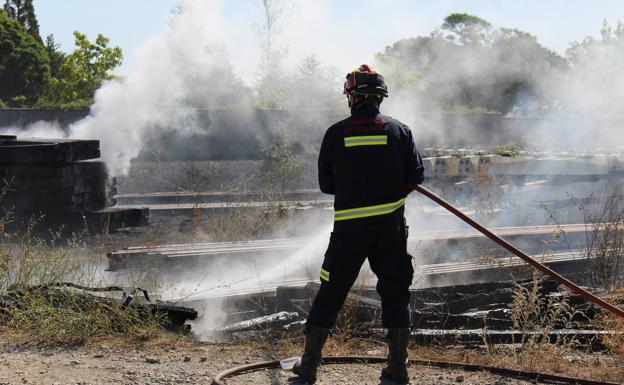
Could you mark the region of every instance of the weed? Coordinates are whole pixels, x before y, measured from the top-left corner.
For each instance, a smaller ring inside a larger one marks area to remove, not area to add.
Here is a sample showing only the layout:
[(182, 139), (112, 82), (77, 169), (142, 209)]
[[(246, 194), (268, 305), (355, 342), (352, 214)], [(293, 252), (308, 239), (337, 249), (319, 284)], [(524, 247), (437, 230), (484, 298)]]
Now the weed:
[(262, 165), (260, 169), (262, 184), (265, 190), (274, 194), (280, 194), (297, 187), (303, 179), (303, 164), (297, 154), (303, 151), (285, 135), (281, 134), (274, 137), (271, 145), (263, 150), (264, 157)]
[(42, 288), (11, 293), (16, 301), (8, 310), (9, 319), (7, 325), (14, 336), (18, 339), (26, 339), (31, 342), (46, 345), (55, 345), (60, 344), (67, 345), (82, 344), (95, 337), (115, 335), (122, 335), (140, 340), (145, 340), (158, 334), (164, 321), (161, 315), (151, 313), (147, 308), (135, 307), (124, 307), (119, 302), (91, 295), (73, 292), (66, 290)]
[(569, 329), (577, 326), (573, 318), (576, 314), (569, 304), (568, 296), (565, 292), (560, 296), (545, 296), (541, 294), (540, 272), (533, 270), (533, 279), (528, 287), (518, 285), (513, 297), (513, 302), (511, 312), (511, 318), (514, 331), (520, 332), (520, 341), (516, 340), (514, 335), (514, 343), (519, 343), (519, 347), (515, 352), (516, 363), (523, 367), (533, 368), (546, 347), (551, 344), (570, 346), (575, 343), (574, 339), (558, 334), (554, 342), (551, 338), (551, 333), (556, 329), (564, 328)]
[(500, 187), (501, 183), (495, 176), (488, 171), (486, 167), (480, 167), (474, 177), (474, 184), (476, 193), (474, 202), (477, 216), (487, 218), (493, 218), (497, 208), (499, 207), (501, 195)]
[(622, 254), (624, 253), (624, 209), (621, 202), (622, 192), (622, 186), (617, 185), (610, 188), (610, 192), (598, 212), (596, 216), (587, 215), (584, 211), (585, 223), (591, 223), (587, 238), (586, 249), (586, 258), (591, 262), (591, 280), (594, 287), (610, 291), (617, 287), (621, 284), (624, 277)]
[(51, 232), (47, 238), (36, 236), (31, 231), (33, 226), (31, 221), (25, 232), (5, 234), (0, 240), (0, 322), (6, 329), (8, 335), (19, 341), (43, 345), (82, 344), (95, 337), (118, 335), (144, 340), (152, 337), (167, 324), (161, 314), (154, 314), (146, 307), (124, 307), (121, 302), (113, 299), (86, 293), (80, 290), (56, 287), (54, 283), (69, 282), (83, 286), (98, 286), (101, 281), (97, 261), (83, 257), (88, 252), (86, 244), (78, 235), (62, 240), (59, 232)]
[(606, 330), (613, 332), (602, 337), (601, 342), (608, 350), (612, 354), (619, 357), (620, 359), (624, 358), (624, 320), (613, 316), (613, 315), (603, 313), (596, 317), (595, 323), (597, 327)]
[(506, 144), (508, 145), (503, 145), (495, 147), (493, 152), (498, 155), (509, 157), (517, 157), (521, 155), (521, 147), (517, 145), (513, 144)]

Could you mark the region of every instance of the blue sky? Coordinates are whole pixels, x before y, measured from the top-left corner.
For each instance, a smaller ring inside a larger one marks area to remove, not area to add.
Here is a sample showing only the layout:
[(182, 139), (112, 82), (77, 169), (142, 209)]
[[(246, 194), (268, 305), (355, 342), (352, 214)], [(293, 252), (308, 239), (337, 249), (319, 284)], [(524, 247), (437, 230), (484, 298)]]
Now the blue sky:
[[(620, 0), (463, 0), (440, 0), (436, 1), (408, 0), (381, 1), (377, 0), (281, 0), (287, 5), (287, 16), (280, 44), (289, 50), (289, 56), (293, 63), (310, 54), (316, 54), (322, 62), (350, 69), (356, 63), (373, 60), (374, 54), (398, 39), (427, 34), (440, 23), (444, 17), (453, 12), (467, 12), (485, 18), (495, 25), (522, 29), (536, 35), (542, 44), (561, 53), (565, 51), (571, 41), (579, 40), (588, 35), (598, 36), (603, 19), (615, 26), (618, 19), (624, 21), (624, 1)], [(119, 45), (124, 50), (125, 58), (124, 69), (133, 59), (133, 52), (146, 39), (164, 29), (171, 10), (180, 1), (174, 0), (34, 0), (42, 35), (52, 33), (65, 51), (73, 49), (73, 31), (78, 30), (93, 38), (99, 33), (108, 36), (114, 45)], [(226, 44), (234, 65), (244, 73), (252, 68), (259, 55), (254, 27), (260, 20), (259, 0), (221, 0), (216, 8), (223, 22), (228, 26)]]

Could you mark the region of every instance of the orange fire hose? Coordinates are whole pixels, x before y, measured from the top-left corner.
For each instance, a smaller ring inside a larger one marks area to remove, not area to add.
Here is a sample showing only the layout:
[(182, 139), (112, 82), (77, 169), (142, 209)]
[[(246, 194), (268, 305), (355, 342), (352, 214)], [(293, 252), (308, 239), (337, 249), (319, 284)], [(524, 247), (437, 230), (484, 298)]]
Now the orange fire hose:
[(483, 226), (466, 215), (439, 196), (422, 186), (416, 186), (415, 190), (426, 196), (448, 210), (456, 216), (510, 252), (522, 259), (537, 269), (549, 276), (558, 283), (567, 287), (577, 294), (586, 298), (591, 302), (616, 315), (624, 318), (624, 310), (621, 309), (607, 302), (584, 289), (544, 265), (496, 235)]

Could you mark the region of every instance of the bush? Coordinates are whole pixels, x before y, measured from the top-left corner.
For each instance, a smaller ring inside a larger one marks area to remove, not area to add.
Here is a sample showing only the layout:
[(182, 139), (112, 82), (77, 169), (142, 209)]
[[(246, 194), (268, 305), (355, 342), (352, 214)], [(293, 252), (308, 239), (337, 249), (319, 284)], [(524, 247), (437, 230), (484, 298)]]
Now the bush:
[(282, 193), (286, 190), (296, 188), (302, 180), (303, 168), (302, 162), (296, 155), (303, 150), (289, 140), (286, 136), (280, 135), (276, 135), (271, 145), (263, 150), (264, 158), (261, 170), (263, 184), (267, 190), (277, 193)]

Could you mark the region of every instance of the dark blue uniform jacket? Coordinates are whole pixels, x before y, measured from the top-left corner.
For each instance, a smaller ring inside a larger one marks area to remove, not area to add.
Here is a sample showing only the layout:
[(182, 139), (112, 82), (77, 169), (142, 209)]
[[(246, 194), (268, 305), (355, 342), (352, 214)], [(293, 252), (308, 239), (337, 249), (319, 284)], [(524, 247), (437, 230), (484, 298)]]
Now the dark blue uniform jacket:
[[(331, 126), (325, 133), (318, 160), (319, 184), (322, 192), (335, 195), (334, 207), (336, 211), (390, 203), (405, 198), (410, 191), (406, 186), (409, 182), (419, 184), (424, 180), (424, 169), (421, 157), (417, 150), (409, 127), (394, 118), (381, 114), (375, 106), (365, 105), (354, 111), (350, 117)], [(345, 143), (345, 138), (349, 141), (358, 136), (377, 138), (387, 136), (387, 145), (361, 145), (348, 147)], [(385, 222), (398, 215), (402, 217), (403, 209), (392, 214), (373, 217), (341, 221), (345, 223), (373, 224)]]

